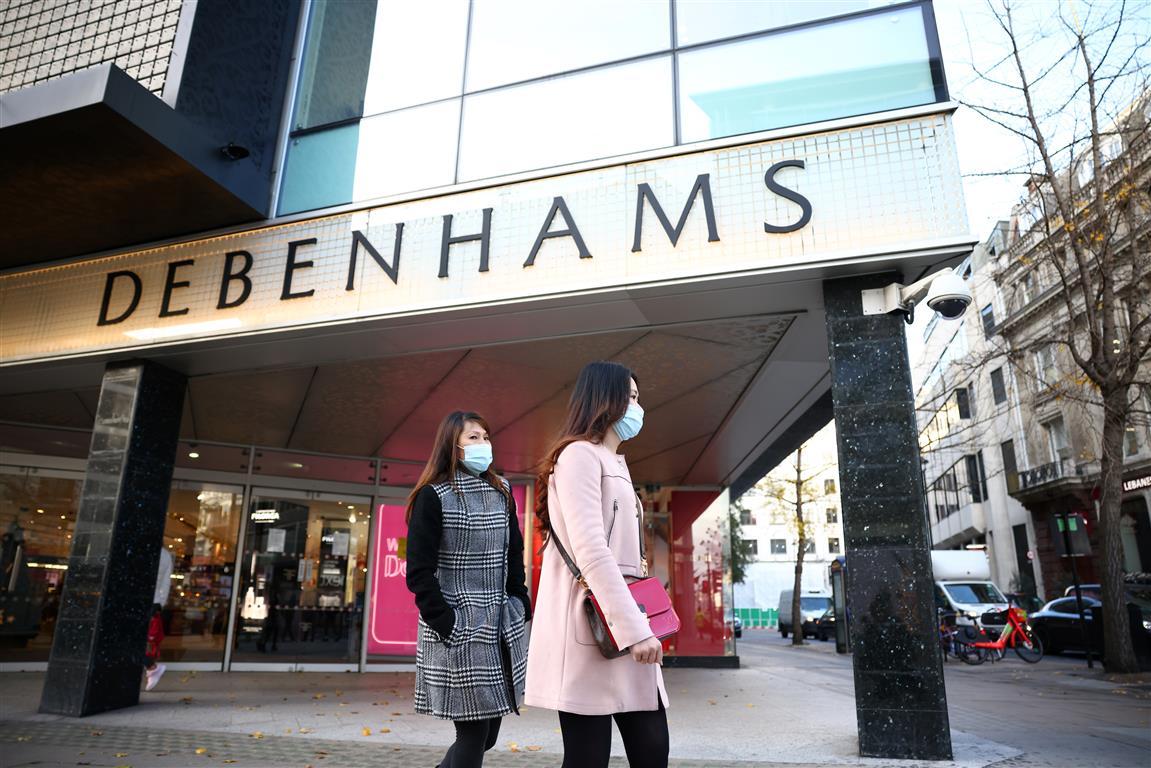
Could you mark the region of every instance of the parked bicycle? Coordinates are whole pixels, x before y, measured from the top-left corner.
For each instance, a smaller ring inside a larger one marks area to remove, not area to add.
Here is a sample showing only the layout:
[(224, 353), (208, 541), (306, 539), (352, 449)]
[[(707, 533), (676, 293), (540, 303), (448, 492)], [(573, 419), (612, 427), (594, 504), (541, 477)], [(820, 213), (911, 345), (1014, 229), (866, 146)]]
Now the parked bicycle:
[[(954, 641), (956, 646), (963, 646), (963, 654), (956, 650), (956, 656), (966, 663), (974, 665), (982, 664), (986, 660), (998, 661), (1003, 657), (1009, 645), (1023, 661), (1029, 663), (1036, 663), (1043, 658), (1043, 647), (1040, 639), (1023, 619), (1017, 609), (1010, 607), (1007, 611), (1000, 613), (1006, 620), (998, 639), (992, 640), (960, 634)], [(975, 628), (986, 638), (987, 633), (980, 628)]]
[(974, 664), (982, 661), (972, 661), (968, 659), (977, 654), (986, 654), (981, 650), (977, 651), (970, 646), (972, 642), (987, 635), (976, 625), (958, 625), (957, 613), (938, 609), (939, 623), (939, 640), (944, 661), (953, 655), (956, 659)]

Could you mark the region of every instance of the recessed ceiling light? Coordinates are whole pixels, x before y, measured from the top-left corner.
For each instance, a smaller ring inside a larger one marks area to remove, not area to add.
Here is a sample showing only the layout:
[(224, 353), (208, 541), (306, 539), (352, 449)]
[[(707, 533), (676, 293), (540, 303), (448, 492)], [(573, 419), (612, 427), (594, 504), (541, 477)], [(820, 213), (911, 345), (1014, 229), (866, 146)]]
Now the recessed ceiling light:
[(197, 452), (195, 451), (191, 451), (187, 454), (189, 458), (194, 459), (198, 459), (201, 455)]

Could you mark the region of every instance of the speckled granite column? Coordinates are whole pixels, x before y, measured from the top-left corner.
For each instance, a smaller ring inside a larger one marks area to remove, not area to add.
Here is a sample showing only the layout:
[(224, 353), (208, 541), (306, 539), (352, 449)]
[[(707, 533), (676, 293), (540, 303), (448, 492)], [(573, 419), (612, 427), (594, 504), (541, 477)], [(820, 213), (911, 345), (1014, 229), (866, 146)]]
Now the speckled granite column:
[(104, 374), (66, 578), (40, 708), (40, 712), (84, 716), (138, 703), (145, 648), (173, 468), (185, 386), (185, 376), (147, 361), (109, 365)]
[(952, 759), (951, 742), (933, 593), (929, 527), (924, 503), (917, 432), (903, 320), (898, 315), (862, 316), (861, 291), (899, 281), (896, 274), (829, 281), (824, 284), (834, 413), (838, 442), (842, 508), (849, 582), (848, 603), (851, 627), (860, 756), (905, 759)]

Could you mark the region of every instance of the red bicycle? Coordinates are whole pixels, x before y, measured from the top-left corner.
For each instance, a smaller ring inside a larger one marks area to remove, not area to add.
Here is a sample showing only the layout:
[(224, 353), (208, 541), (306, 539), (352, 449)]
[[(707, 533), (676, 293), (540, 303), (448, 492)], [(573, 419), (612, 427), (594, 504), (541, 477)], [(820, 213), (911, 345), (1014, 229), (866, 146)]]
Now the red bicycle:
[(1005, 625), (997, 640), (977, 640), (962, 642), (964, 652), (955, 654), (968, 664), (979, 665), (989, 658), (994, 661), (1002, 658), (1008, 646), (1012, 647), (1021, 660), (1028, 663), (1036, 663), (1043, 658), (1043, 647), (1040, 639), (1020, 616), (1015, 607), (1010, 607), (1005, 613)]

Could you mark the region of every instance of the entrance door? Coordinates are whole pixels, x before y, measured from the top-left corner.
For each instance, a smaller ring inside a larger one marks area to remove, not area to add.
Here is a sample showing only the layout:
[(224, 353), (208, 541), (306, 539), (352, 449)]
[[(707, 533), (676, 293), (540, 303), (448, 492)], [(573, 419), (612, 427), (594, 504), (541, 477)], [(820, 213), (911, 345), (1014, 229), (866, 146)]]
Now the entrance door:
[(367, 497), (256, 488), (250, 502), (240, 570), (233, 662), (328, 663), (358, 664), (362, 632), (371, 500)]

